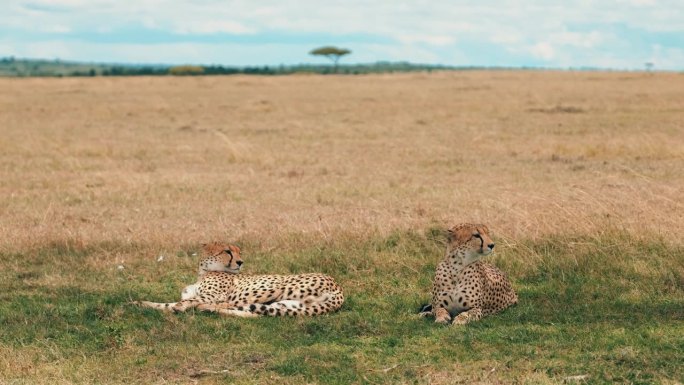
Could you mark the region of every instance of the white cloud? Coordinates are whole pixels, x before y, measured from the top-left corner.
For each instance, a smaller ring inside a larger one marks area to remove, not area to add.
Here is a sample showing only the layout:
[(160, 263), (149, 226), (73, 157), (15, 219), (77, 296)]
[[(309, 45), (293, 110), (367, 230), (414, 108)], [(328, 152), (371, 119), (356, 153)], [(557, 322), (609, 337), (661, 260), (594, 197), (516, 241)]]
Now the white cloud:
[(684, 48), (664, 48), (657, 45), (652, 47), (652, 55), (646, 61), (653, 63), (655, 69), (664, 69), (681, 68), (684, 61)]
[(39, 42), (22, 45), (14, 48), (15, 56), (20, 57), (39, 58), (50, 59), (67, 58), (77, 56), (77, 51), (74, 50), (73, 44), (61, 41), (42, 41), (44, 42)]
[[(592, 31), (584, 33), (563, 31), (551, 34), (546, 39), (537, 42), (527, 47), (527, 51), (535, 57), (546, 62), (554, 62), (555, 65), (562, 66), (569, 66), (576, 65), (573, 61), (568, 53), (574, 52), (578, 49), (585, 52), (598, 47), (608, 40), (606, 36), (596, 31)], [(513, 51), (519, 52), (519, 49), (513, 49)], [(585, 65), (592, 65), (590, 62)]]
[(658, 1), (654, 0), (630, 0), (629, 3), (629, 4), (637, 6), (647, 6), (656, 5)]
[(358, 62), (365, 62), (390, 61), (405, 61), (410, 57), (412, 62), (419, 63), (434, 64), (438, 64), (443, 61), (440, 55), (429, 49), (420, 46), (412, 45), (397, 45), (369, 44), (367, 45), (360, 45), (355, 48), (353, 52), (355, 56), (360, 56)]
[(513, 31), (496, 31), (491, 33), (489, 40), (490, 42), (498, 44), (511, 45), (515, 44), (520, 43), (523, 39), (521, 35)]
[(410, 34), (397, 34), (397, 39), (404, 44), (408, 44), (423, 43), (434, 46), (442, 46), (449, 45), (453, 44), (456, 40), (453, 36), (439, 35), (432, 35)]
[(31, 8), (68, 8), (71, 12), (52, 13), (42, 12), (44, 16), (77, 21), (87, 15), (108, 15), (117, 17), (104, 17), (97, 21), (112, 24), (123, 18), (127, 20), (154, 17), (172, 24), (185, 22), (200, 22), (208, 20), (233, 20), (249, 28), (261, 30), (281, 26), (300, 31), (330, 31), (344, 33), (366, 31), (397, 31), (397, 27), (420, 27), (419, 32), (432, 31), (443, 35), (486, 26), (514, 24), (522, 30), (540, 28), (549, 21), (574, 22), (590, 21), (599, 22), (610, 21), (677, 29), (681, 28), (682, 5), (680, 0), (609, 0), (600, 2), (579, 0), (557, 1), (526, 1), (524, 5), (514, 1), (462, 1), (458, 2), (436, 1), (427, 3), (419, 0), (397, 2), (388, 0), (371, 2), (356, 0), (334, 0), (323, 2), (312, 0), (287, 1), (279, 0), (264, 0), (257, 2), (242, 0), (225, 1), (221, 0), (190, 1), (154, 0), (120, 1), (112, 0), (5, 0), (4, 8), (27, 14)]
[[(201, 38), (216, 34), (277, 36), (282, 35), (308, 36), (308, 41), (347, 46), (354, 51), (353, 60), (387, 55), (386, 60), (403, 60), (433, 62), (448, 60), (445, 64), (454, 64), (455, 53), (464, 43), (476, 48), (478, 42), (500, 47), (499, 51), (529, 58), (533, 62), (540, 60), (552, 66), (574, 65), (580, 58), (587, 65), (614, 60), (633, 63), (640, 54), (646, 59), (653, 55), (650, 51), (635, 53), (628, 42), (623, 42), (606, 27), (619, 26), (632, 30), (684, 33), (684, 3), (680, 0), (608, 0), (599, 2), (583, 0), (554, 1), (546, 0), (518, 0), (404, 1), (379, 0), (372, 2), (357, 0), (332, 0), (324, 2), (312, 0), (262, 0), (258, 2), (243, 0), (137, 0), (133, 2), (114, 0), (5, 0), (0, 18), (0, 36), (11, 30), (16, 35), (42, 31), (54, 34), (54, 43), (60, 42), (58, 34), (97, 32), (110, 35), (134, 27)], [(93, 50), (91, 60), (101, 60), (106, 49), (97, 49), (97, 56)], [(260, 43), (262, 57), (267, 58), (271, 47)], [(359, 44), (363, 36), (370, 36), (374, 44)], [(192, 54), (190, 46), (175, 45), (186, 54)], [(205, 54), (204, 45), (197, 43), (196, 55)], [(284, 60), (311, 60), (290, 54)], [(468, 57), (458, 56), (458, 64), (467, 64)], [(62, 47), (75, 47), (76, 41), (63, 42)], [(128, 49), (119, 52), (135, 52), (134, 44), (128, 44)], [(98, 44), (87, 44), (88, 49), (95, 50)], [(355, 36), (356, 40), (346, 43), (348, 36)], [(156, 46), (155, 51), (160, 54), (164, 51)], [(245, 46), (251, 52), (258, 48)], [(504, 65), (508, 63), (488, 63), (492, 65)], [(662, 54), (676, 57), (676, 53)], [(662, 59), (669, 64), (675, 61)]]
[[(6, 0), (2, 20), (23, 20), (25, 29), (34, 28), (39, 21), (52, 20), (67, 25), (115, 25), (138, 21), (171, 28), (182, 26), (190, 33), (234, 32), (239, 33), (283, 30), (292, 32), (345, 34), (352, 33), (369, 33), (391, 37), (399, 33), (441, 37), (473, 33), (502, 36), (512, 29), (528, 37), (535, 33), (541, 37), (566, 23), (621, 23), (654, 30), (682, 30), (684, 5), (678, 0), (609, 0), (600, 2), (580, 0), (557, 1), (526, 1), (524, 5), (514, 1), (462, 1), (458, 2), (436, 1), (428, 3), (419, 0), (398, 2), (390, 1), (333, 0), (324, 2), (309, 0), (288, 1), (264, 0), (257, 2), (242, 0), (206, 0), (202, 1), (138, 0), (134, 2), (110, 0)], [(69, 9), (69, 12), (49, 12), (51, 8)]]
[(597, 31), (592, 31), (587, 33), (562, 31), (564, 32), (552, 34), (549, 40), (555, 45), (565, 45), (586, 48), (593, 48), (605, 41), (604, 35)]
[(67, 26), (63, 25), (48, 25), (50, 26), (45, 26), (41, 28), (42, 30), (46, 32), (53, 33), (62, 34), (71, 32), (71, 28)]
[(207, 20), (203, 21), (179, 22), (174, 28), (174, 32), (182, 34), (198, 34), (203, 35), (221, 33), (238, 34), (236, 35), (247, 34), (252, 34), (256, 33), (256, 29), (248, 27), (238, 22), (223, 20), (220, 21), (216, 20)]
[(545, 61), (549, 61), (553, 59), (555, 55), (555, 49), (550, 43), (546, 42), (540, 42), (529, 47), (529, 51), (534, 57), (545, 60)]

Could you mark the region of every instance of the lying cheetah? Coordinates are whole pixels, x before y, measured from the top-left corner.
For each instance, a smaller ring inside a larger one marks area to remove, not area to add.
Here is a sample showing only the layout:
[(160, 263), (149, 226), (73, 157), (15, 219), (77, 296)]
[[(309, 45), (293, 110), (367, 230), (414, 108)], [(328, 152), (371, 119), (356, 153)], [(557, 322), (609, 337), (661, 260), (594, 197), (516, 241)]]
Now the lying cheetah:
[(479, 224), (460, 224), (448, 230), (447, 246), (445, 259), (437, 266), (433, 288), (431, 304), (424, 306), (420, 315), (425, 316), (434, 315), (437, 323), (449, 323), (455, 314), (452, 324), (463, 325), (480, 319), (485, 316), (499, 312), (512, 305), (517, 303), (518, 298), (505, 274), (493, 265), (480, 261), (481, 258), (491, 253), (496, 246), (489, 236), (489, 231), (486, 226)]
[(220, 243), (213, 243), (204, 246), (204, 254), (199, 263), (199, 277), (196, 283), (185, 288), (182, 293), (180, 302), (168, 303), (158, 303), (146, 301), (137, 301), (138, 305), (166, 311), (183, 312), (190, 308), (196, 307), (200, 310), (240, 317), (256, 317), (262, 315), (274, 316), (293, 315), (316, 315), (332, 312), (340, 308), (344, 300), (342, 290), (330, 276), (316, 273), (293, 275), (244, 275), (238, 274), (242, 265), (239, 247)]

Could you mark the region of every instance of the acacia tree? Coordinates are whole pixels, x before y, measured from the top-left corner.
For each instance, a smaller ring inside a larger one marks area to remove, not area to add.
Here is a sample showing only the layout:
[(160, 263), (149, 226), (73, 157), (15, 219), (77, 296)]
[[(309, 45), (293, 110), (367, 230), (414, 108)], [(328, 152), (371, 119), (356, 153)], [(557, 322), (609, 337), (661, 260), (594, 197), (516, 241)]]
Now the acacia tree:
[(337, 73), (337, 67), (339, 59), (343, 56), (351, 53), (351, 51), (347, 49), (334, 47), (335, 46), (324, 46), (310, 51), (310, 55), (323, 56), (333, 61), (334, 66), (333, 71)]

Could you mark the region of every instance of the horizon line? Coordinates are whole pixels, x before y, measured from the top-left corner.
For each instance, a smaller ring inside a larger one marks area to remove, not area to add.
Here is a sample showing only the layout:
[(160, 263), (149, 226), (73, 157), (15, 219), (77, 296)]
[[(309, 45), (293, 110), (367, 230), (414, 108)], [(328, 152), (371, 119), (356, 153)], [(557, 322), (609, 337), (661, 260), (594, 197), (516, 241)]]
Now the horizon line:
[[(521, 70), (574, 71), (596, 71), (619, 72), (684, 72), (684, 69), (660, 69), (649, 67), (644, 62), (644, 68), (628, 68), (585, 66), (555, 67), (530, 65), (515, 66), (501, 65), (480, 65), (476, 64), (458, 65), (413, 62), (406, 60), (392, 61), (379, 60), (381, 61), (369, 62), (338, 63), (336, 67), (353, 67), (387, 65), (397, 65), (401, 64), (410, 66), (449, 70), (479, 69), (486, 70)], [(259, 68), (286, 68), (309, 67), (333, 67), (333, 63), (308, 63), (286, 64), (282, 63), (276, 64), (255, 64), (243, 65), (212, 63), (179, 63), (175, 64), (162, 62), (158, 63), (146, 63), (126, 62), (86, 61), (56, 58), (51, 59), (45, 58), (15, 57), (13, 54), (8, 56), (0, 56), (0, 63), (15, 62), (35, 62), (58, 63), (76, 65), (112, 66), (148, 68), (170, 68), (182, 66), (219, 67), (236, 69)]]

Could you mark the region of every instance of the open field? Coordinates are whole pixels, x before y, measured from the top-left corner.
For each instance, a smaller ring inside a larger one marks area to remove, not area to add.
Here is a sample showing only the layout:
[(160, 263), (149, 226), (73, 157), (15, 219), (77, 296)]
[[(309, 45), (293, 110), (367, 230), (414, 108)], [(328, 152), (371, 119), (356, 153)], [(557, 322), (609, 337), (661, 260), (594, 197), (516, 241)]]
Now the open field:
[[(587, 383), (684, 383), (681, 361), (684, 339), (684, 75), (672, 73), (627, 73), (492, 71), (353, 76), (0, 79), (0, 350), (0, 383), (332, 383), (559, 383), (569, 376), (588, 375)], [(125, 305), (131, 299), (171, 300), (194, 278), (197, 244), (216, 239), (235, 241), (243, 247), (246, 273), (323, 271), (334, 276), (345, 289), (347, 301), (339, 313), (318, 318), (237, 320), (202, 314), (165, 315)], [(411, 315), (428, 296), (431, 274), (442, 253), (441, 228), (464, 220), (488, 223), (499, 246), (491, 260), (510, 274), (522, 300), (518, 306), (466, 328), (442, 328)], [(203, 370), (228, 372), (193, 376)]]

